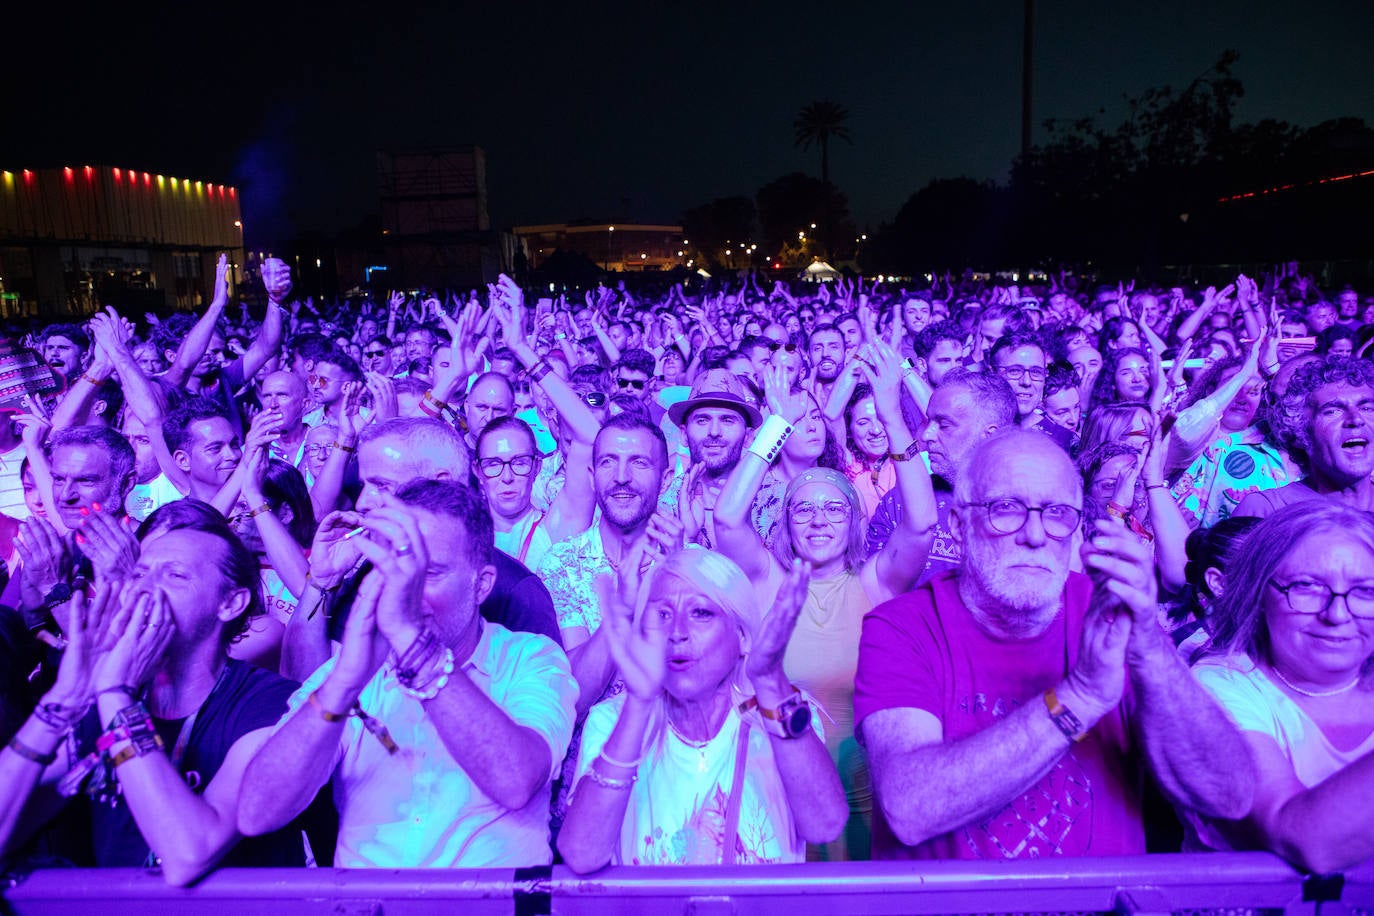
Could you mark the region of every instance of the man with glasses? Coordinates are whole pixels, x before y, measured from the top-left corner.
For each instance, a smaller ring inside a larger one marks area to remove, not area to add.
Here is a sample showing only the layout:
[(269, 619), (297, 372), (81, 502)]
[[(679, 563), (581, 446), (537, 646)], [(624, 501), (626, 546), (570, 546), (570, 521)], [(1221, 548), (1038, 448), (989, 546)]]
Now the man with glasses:
[(1138, 855), (1145, 852), (1141, 763), (1149, 765), (1167, 795), (1191, 809), (1234, 820), (1249, 811), (1253, 790), (1248, 754), (1239, 734), (1191, 676), (1158, 623), (1155, 578), (1149, 548), (1114, 518), (1096, 523), (1082, 552), (1087, 575), (1069, 572), (1082, 514), (1082, 483), (1068, 455), (1045, 436), (1028, 430), (1009, 430), (975, 447), (959, 477), (951, 523), (964, 552), (958, 569), (872, 611), (863, 622), (854, 713), (870, 757), (878, 811), (874, 858), (1030, 858), (1057, 855)]
[(1047, 357), (1039, 336), (1033, 332), (1023, 331), (1005, 335), (996, 341), (991, 351), (990, 362), (995, 372), (1008, 382), (1017, 400), (1017, 421), (1022, 427), (1035, 429), (1051, 437), (1067, 451), (1073, 440), (1060, 425), (1046, 420), (1044, 408), (1044, 393), (1047, 374)]
[[(346, 354), (335, 352), (318, 360), (307, 378), (307, 385), (314, 397), (317, 407), (303, 417), (303, 423), (312, 427), (320, 424), (341, 425), (346, 386), (361, 384), (361, 370), (357, 363)], [(360, 414), (365, 422), (370, 417), (371, 411), (360, 407)]]

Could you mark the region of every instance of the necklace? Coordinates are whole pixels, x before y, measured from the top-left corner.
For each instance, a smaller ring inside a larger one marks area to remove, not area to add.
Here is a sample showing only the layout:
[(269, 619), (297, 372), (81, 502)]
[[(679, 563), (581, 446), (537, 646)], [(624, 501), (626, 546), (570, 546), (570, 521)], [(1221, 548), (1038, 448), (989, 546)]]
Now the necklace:
[(686, 737), (665, 714), (665, 719), (671, 731), (682, 744), (698, 752), (697, 773), (705, 773), (707, 768), (707, 760), (706, 749), (714, 738), (710, 738), (700, 741), (695, 741)]
[(1347, 693), (1355, 688), (1361, 682), (1359, 677), (1347, 685), (1329, 691), (1312, 691), (1301, 688), (1289, 681), (1277, 667), (1271, 665), (1271, 670), (1283, 684), (1296, 693), (1313, 698), (1321, 698), (1337, 696)]

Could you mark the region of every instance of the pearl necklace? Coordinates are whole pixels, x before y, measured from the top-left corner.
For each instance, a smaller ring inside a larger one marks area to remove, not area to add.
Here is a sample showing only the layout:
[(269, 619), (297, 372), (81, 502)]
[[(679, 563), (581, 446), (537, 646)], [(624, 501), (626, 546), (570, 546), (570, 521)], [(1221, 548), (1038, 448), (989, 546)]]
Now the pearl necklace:
[(1361, 682), (1359, 677), (1347, 685), (1328, 691), (1311, 691), (1298, 687), (1288, 680), (1276, 666), (1271, 666), (1271, 670), (1279, 679), (1285, 685), (1294, 692), (1307, 697), (1316, 698), (1323, 698), (1337, 696), (1350, 692)]

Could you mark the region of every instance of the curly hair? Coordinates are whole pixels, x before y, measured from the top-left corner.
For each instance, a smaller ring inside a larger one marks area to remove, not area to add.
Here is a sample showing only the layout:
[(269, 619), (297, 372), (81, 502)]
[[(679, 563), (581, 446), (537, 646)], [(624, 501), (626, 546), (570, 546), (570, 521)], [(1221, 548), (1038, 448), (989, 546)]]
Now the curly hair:
[(1266, 405), (1265, 420), (1274, 438), (1300, 461), (1305, 462), (1310, 452), (1310, 435), (1313, 413), (1310, 401), (1315, 391), (1327, 385), (1338, 384), (1374, 389), (1374, 364), (1359, 358), (1339, 356), (1328, 356), (1304, 365), (1294, 373), (1282, 397)]

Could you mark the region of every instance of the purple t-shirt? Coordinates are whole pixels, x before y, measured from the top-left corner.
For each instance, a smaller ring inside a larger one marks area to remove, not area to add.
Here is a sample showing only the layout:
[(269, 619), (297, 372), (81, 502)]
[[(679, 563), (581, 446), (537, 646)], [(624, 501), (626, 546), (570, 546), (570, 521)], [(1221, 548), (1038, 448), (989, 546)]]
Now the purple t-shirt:
[[(1026, 702), (1044, 706), (1043, 691), (1058, 685), (1077, 658), (1082, 623), (1093, 586), (1086, 576), (1071, 572), (1065, 591), (1065, 610), (1041, 636), (1025, 640), (1001, 640), (982, 632), (958, 595), (957, 573), (944, 573), (918, 589), (875, 608), (863, 621), (854, 703), (856, 723), (885, 708), (918, 708), (941, 720), (945, 743), (954, 743), (991, 726)], [(1144, 765), (1133, 747), (1127, 717), (1128, 698), (1095, 725), (1085, 740), (1072, 746), (1044, 778), (1025, 788), (1008, 806), (982, 822), (968, 824), (913, 847), (897, 841), (875, 805), (874, 859), (969, 859), (1142, 854), (1146, 851), (1141, 809)]]

